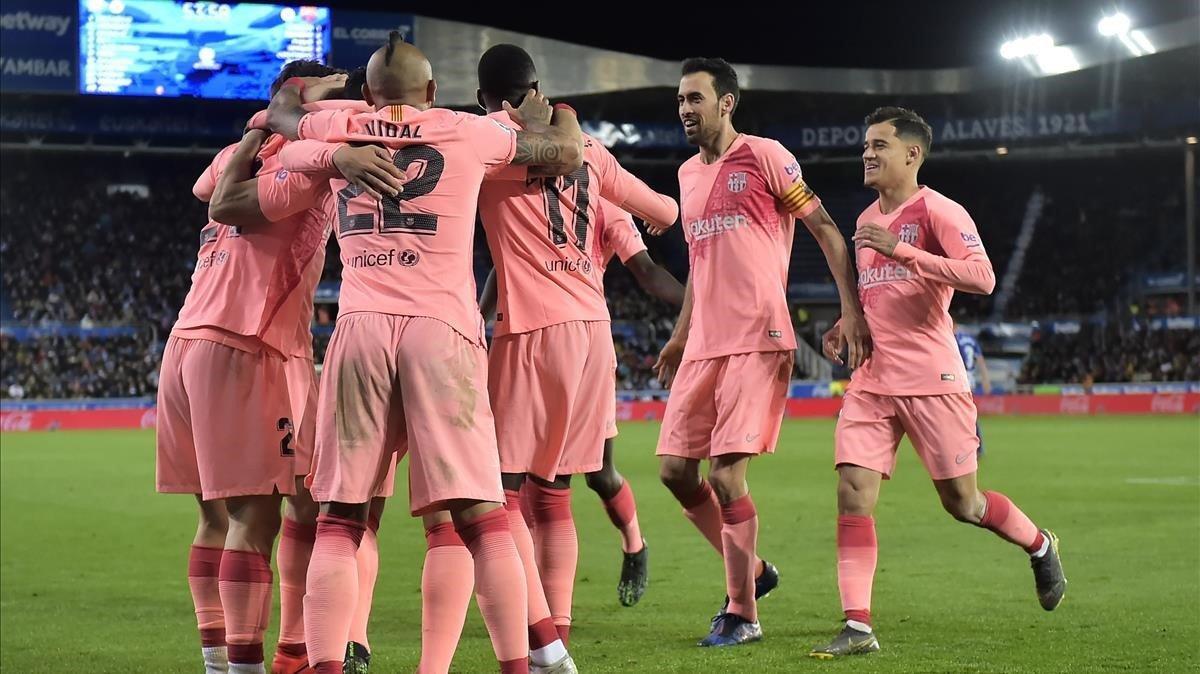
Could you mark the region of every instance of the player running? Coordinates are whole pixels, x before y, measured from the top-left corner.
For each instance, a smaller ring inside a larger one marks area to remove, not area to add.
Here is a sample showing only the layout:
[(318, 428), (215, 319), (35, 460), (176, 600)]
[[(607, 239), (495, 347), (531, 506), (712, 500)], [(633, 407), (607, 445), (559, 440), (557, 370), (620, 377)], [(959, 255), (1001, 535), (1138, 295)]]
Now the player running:
[(373, 54), (368, 65), (365, 97), (374, 112), (303, 112), (298, 86), (284, 86), (268, 107), (271, 128), (287, 137), (381, 144), (394, 152), (394, 163), (408, 176), (402, 193), (375, 200), (350, 184), (338, 190), (338, 233), (344, 267), (339, 316), (322, 377), (312, 491), (321, 508), (305, 598), (305, 623), (310, 662), (317, 673), (341, 672), (353, 597), (357, 592), (355, 553), (367, 523), (368, 503), (387, 474), (395, 453), (409, 453), (410, 508), (414, 515), (447, 508), (473, 557), (476, 592), (502, 671), (527, 671), (529, 648), (525, 624), (527, 611), (524, 574), (504, 510), (493, 420), (485, 387), (486, 368), (482, 328), (470, 272), (475, 209), (480, 184), (488, 167), (511, 163), (542, 166), (568, 173), (582, 164), (579, 126), (570, 112), (556, 111), (551, 127), (531, 121), (549, 109), (544, 99), (530, 95), (517, 116), (530, 122), (518, 133), (492, 120), (433, 107), (436, 87), (427, 58), (393, 32), (387, 45)]
[[(843, 237), (806, 182), (794, 157), (776, 141), (738, 133), (731, 122), (740, 94), (735, 70), (721, 58), (695, 58), (684, 61), (678, 93), (678, 111), (687, 140), (701, 150), (678, 169), (685, 235), (689, 246), (690, 271), (684, 304), (674, 330), (655, 367), (661, 382), (671, 390), (658, 445), (662, 480), (683, 507), (686, 515), (724, 559), (728, 597), (700, 646), (729, 646), (761, 639), (756, 601), (778, 585), (777, 569), (757, 556), (758, 516), (745, 478), (751, 458), (774, 451), (783, 415), (796, 344), (785, 293), (796, 218), (801, 219), (822, 248), (839, 291), (845, 328), (840, 337), (849, 344), (851, 362), (855, 367), (868, 351), (867, 330), (853, 288), (853, 270)], [(708, 481), (701, 479), (699, 461), (710, 460)]]
[[(859, 270), (859, 292), (875, 347), (870, 359), (853, 372), (838, 421), (835, 436), (838, 489), (837, 551), (839, 590), (847, 624), (832, 641), (811, 651), (812, 657), (825, 658), (878, 651), (880, 647), (871, 622), (871, 594), (878, 549), (873, 516), (882, 480), (893, 473), (900, 438), (907, 433), (932, 479), (945, 510), (958, 520), (990, 530), (1030, 554), (1039, 602), (1048, 612), (1058, 606), (1067, 590), (1054, 533), (1040, 529), (1002, 493), (979, 491), (976, 481), (978, 439), (975, 427), (977, 414), (962, 361), (957, 351), (948, 309), (955, 290), (988, 295), (994, 288), (995, 276), (973, 220), (959, 204), (918, 182), (918, 172), (929, 152), (932, 130), (916, 113), (902, 108), (882, 107), (868, 115), (863, 155), (865, 185), (879, 192), (879, 198), (860, 215), (854, 239)], [(841, 326), (837, 324), (823, 336), (826, 356), (840, 363)]]
[[(609, 316), (599, 273), (592, 256), (601, 197), (639, 214), (655, 228), (665, 229), (675, 222), (679, 209), (672, 198), (658, 194), (621, 167), (602, 143), (584, 136), (584, 165), (562, 177), (535, 178), (538, 172), (485, 182), (480, 192), (480, 216), (496, 268), (497, 313), (489, 359), (489, 391), (495, 413), (500, 459), (511, 524), (530, 580), (531, 634), (546, 628), (545, 640), (555, 634), (568, 643), (578, 544), (570, 502), (570, 475), (594, 472), (602, 467), (602, 450), (615, 394), (615, 360)], [(491, 48), (479, 59), (479, 100), (491, 118), (506, 124), (513, 122), (508, 111), (539, 86), (533, 61), (521, 47), (501, 44)], [(530, 491), (534, 530), (530, 537), (520, 510), (522, 484)], [(551, 622), (538, 627), (542, 596), (533, 584), (539, 577)]]

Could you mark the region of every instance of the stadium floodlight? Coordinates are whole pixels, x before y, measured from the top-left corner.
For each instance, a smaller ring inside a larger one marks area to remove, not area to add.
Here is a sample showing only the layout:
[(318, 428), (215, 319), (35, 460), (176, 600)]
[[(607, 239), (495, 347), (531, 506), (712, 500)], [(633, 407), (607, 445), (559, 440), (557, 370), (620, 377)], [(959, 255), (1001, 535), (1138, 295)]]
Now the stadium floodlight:
[(1145, 32), (1141, 30), (1130, 31), (1129, 36), (1135, 44), (1137, 44), (1145, 53), (1150, 54), (1156, 53), (1157, 49), (1149, 39)]
[(1190, 145), (1196, 145), (1198, 142), (1198, 138), (1195, 136), (1188, 136), (1185, 140), (1186, 143)]
[(1010, 60), (1034, 56), (1054, 48), (1054, 38), (1046, 33), (1038, 34), (1007, 41), (1000, 47), (1000, 56), (1006, 60)]
[(1055, 46), (1049, 49), (1039, 52), (1035, 58), (1037, 64), (1043, 75), (1052, 75), (1075, 71), (1080, 69), (1079, 61), (1070, 47), (1062, 46)]
[(1009, 151), (1007, 147), (1003, 146), (998, 146), (995, 150), (996, 154), (1000, 156), (1007, 155)]
[(1125, 13), (1117, 13), (1101, 18), (1097, 25), (1099, 33), (1106, 37), (1116, 37), (1133, 57), (1156, 53), (1157, 49), (1143, 30), (1132, 29), (1132, 21)]
[(1102, 36), (1109, 37), (1117, 36), (1127, 33), (1131, 27), (1131, 21), (1127, 14), (1119, 12), (1114, 14), (1101, 18), (1097, 27), (1099, 32)]

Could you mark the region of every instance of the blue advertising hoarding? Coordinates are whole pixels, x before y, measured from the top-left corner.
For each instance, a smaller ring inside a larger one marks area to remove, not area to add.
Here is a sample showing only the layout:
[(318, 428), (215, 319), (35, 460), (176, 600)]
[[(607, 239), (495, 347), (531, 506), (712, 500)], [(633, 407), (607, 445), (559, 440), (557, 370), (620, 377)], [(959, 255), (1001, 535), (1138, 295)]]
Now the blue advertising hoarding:
[(334, 9), (333, 15), (332, 51), (331, 60), (333, 65), (349, 70), (366, 65), (367, 61), (372, 53), (387, 42), (391, 30), (398, 30), (406, 42), (415, 43), (414, 30), (415, 26), (414, 15), (405, 13), (346, 10)]
[(0, 90), (7, 92), (70, 92), (75, 90), (77, 42), (77, 10), (72, 0), (0, 0)]

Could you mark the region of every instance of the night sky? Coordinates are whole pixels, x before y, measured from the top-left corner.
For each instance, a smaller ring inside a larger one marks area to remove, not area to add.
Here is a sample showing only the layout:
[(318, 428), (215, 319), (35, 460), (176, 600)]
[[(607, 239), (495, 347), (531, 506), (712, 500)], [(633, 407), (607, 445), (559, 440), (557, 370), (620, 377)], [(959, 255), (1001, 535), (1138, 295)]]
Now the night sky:
[[(1045, 30), (1061, 44), (1097, 39), (1096, 24), (1100, 17), (1118, 7), (1131, 17), (1135, 26), (1149, 26), (1200, 14), (1198, 0), (901, 0), (886, 2), (835, 0), (831, 2), (716, 0), (703, 9), (695, 2), (654, 3), (603, 0), (579, 3), (570, 9), (569, 16), (587, 16), (587, 20), (564, 20), (566, 3), (486, 3), (482, 2), (442, 3), (388, 2), (387, 9), (492, 26), (587, 45), (672, 60), (696, 55), (720, 56), (736, 63), (879, 68), (932, 68), (983, 65), (997, 60), (999, 44), (1010, 37)], [(332, 6), (379, 9), (381, 2), (328, 0)], [(731, 9), (720, 11), (711, 8), (724, 6)]]

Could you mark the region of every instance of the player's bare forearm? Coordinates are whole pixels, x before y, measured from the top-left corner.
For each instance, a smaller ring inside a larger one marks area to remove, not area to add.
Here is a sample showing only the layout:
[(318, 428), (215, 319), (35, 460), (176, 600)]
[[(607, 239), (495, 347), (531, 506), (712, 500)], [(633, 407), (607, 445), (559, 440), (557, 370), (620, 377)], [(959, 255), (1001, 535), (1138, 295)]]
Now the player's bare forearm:
[(494, 268), (490, 271), (486, 280), (479, 299), (479, 306), (481, 314), (485, 320), (493, 320), (495, 316), (497, 302), (496, 269)]
[(575, 115), (568, 111), (560, 109), (554, 112), (551, 125), (536, 123), (529, 123), (527, 128), (517, 132), (517, 147), (512, 163), (516, 164), (540, 167), (539, 175), (566, 175), (583, 166), (583, 146), (582, 133)]
[(684, 285), (665, 269), (653, 261), (646, 251), (640, 251), (624, 264), (634, 276), (641, 288), (649, 294), (674, 306), (683, 306), (686, 292)]
[(209, 203), (209, 217), (216, 222), (239, 227), (250, 227), (267, 223), (267, 219), (263, 216), (258, 201), (257, 179), (254, 175), (254, 162), (261, 145), (267, 136), (266, 132), (259, 130), (250, 130), (244, 135), (242, 140), (232, 154), (218, 179)]
[(692, 314), (693, 300), (693, 286), (690, 274), (685, 289), (681, 311), (673, 329), (671, 340), (686, 343), (689, 333)]
[(278, 133), (291, 140), (299, 139), (299, 123), (306, 113), (302, 106), (302, 99), (300, 89), (293, 86), (283, 86), (270, 101), (267, 110), (267, 124), (273, 132)]
[(823, 206), (819, 206), (816, 210), (804, 217), (803, 222), (821, 248), (838, 291), (843, 315), (850, 313), (861, 315), (862, 311), (857, 294), (857, 281), (849, 252), (840, 231)]

